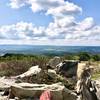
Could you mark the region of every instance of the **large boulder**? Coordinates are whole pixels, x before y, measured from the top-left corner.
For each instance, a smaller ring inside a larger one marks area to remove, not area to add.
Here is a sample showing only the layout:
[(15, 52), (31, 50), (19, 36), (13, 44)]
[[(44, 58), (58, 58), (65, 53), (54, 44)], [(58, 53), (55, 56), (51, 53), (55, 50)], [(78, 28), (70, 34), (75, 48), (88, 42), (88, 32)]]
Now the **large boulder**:
[(71, 77), (76, 76), (77, 71), (78, 61), (70, 60), (66, 60), (57, 65), (57, 73), (59, 73), (67, 77)]
[(98, 100), (96, 94), (96, 90), (95, 86), (92, 81), (91, 78), (91, 70), (92, 66), (91, 66), (87, 63), (80, 63), (78, 64), (77, 75), (77, 79), (76, 90), (79, 95), (78, 98), (79, 96), (78, 100)]
[(4, 91), (10, 88), (11, 85), (15, 84), (16, 79), (12, 78), (1, 77), (0, 80), (0, 91)]
[(36, 66), (32, 66), (29, 70), (22, 74), (17, 76), (17, 78), (22, 78), (20, 79), (27, 77), (34, 76), (32, 75), (36, 75), (41, 71), (41, 67), (40, 69), (38, 65)]
[(50, 68), (55, 69), (57, 65), (61, 62), (61, 58), (56, 56), (57, 57), (55, 57), (51, 59), (50, 60), (47, 64), (47, 67)]
[(7, 96), (0, 96), (0, 100), (9, 100)]
[[(86, 70), (89, 69), (89, 65), (88, 67), (86, 63), (78, 63), (77, 72), (77, 79), (79, 79), (83, 78), (83, 76), (87, 77), (85, 76), (87, 75), (83, 75), (87, 73), (87, 71)], [(88, 70), (88, 71), (89, 71), (90, 70)]]
[(61, 100), (77, 100), (78, 96), (77, 98), (77, 94), (66, 88), (64, 88), (63, 93), (63, 99)]
[(52, 78), (54, 79), (58, 77), (58, 75), (57, 75), (55, 70), (49, 69), (48, 70), (48, 75)]
[(21, 99), (24, 98), (34, 98), (32, 99), (36, 98), (40, 98), (40, 96), (45, 90), (49, 90), (52, 94), (52, 100), (76, 100), (77, 97), (76, 94), (71, 91), (67, 89), (60, 83), (52, 84), (53, 85), (39, 84), (34, 84), (24, 83), (20, 83), (12, 86), (11, 87), (10, 97), (15, 96), (13, 97), (17, 97)]

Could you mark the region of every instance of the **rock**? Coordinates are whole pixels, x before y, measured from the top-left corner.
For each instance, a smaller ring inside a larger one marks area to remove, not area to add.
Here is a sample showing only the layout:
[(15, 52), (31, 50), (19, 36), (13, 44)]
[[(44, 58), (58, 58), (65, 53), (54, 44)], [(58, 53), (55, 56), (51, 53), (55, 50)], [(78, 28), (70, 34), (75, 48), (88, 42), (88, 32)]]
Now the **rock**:
[(77, 72), (77, 78), (80, 79), (83, 77), (84, 76), (82, 76), (85, 71), (87, 68), (87, 67), (86, 63), (78, 63)]
[(41, 70), (41, 67), (40, 69), (38, 65), (36, 66), (31, 67), (28, 71), (22, 74), (17, 76), (17, 78), (21, 78), (21, 79), (26, 77), (30, 77), (30, 76), (38, 74)]
[(9, 90), (12, 84), (13, 85), (17, 83), (15, 83), (16, 79), (12, 78), (9, 78), (3, 77), (1, 78), (0, 79), (0, 100), (11, 100), (9, 99), (8, 98)]
[(70, 60), (66, 60), (61, 63), (57, 65), (57, 73), (59, 73), (67, 77), (71, 77), (76, 76), (77, 71), (78, 61)]
[(12, 84), (15, 84), (16, 79), (15, 81), (15, 79), (2, 77), (1, 79), (0, 77), (0, 90), (3, 91), (9, 89)]
[(0, 82), (0, 91), (3, 91), (10, 88), (11, 87), (7, 84), (3, 83)]
[(84, 63), (80, 63), (78, 64), (77, 75), (77, 79), (76, 90), (78, 95), (79, 93), (78, 98), (78, 100), (98, 100), (96, 94), (96, 90), (95, 86), (92, 81), (91, 78), (91, 67), (90, 69), (89, 64)]
[(64, 88), (63, 93), (63, 100), (77, 100), (77, 94), (66, 88)]
[[(21, 83), (11, 86), (11, 94), (9, 95), (14, 95), (12, 96), (17, 97), (21, 99), (24, 98), (29, 98), (29, 97), (34, 99), (35, 97), (39, 98), (43, 91), (47, 90), (51, 91), (53, 99), (51, 100), (72, 100), (72, 98), (76, 98), (78, 96), (73, 95), (75, 94), (65, 88), (61, 83), (51, 84), (53, 85), (39, 84), (34, 84), (24, 83)], [(69, 98), (65, 96), (69, 95)]]
[(98, 99), (99, 100), (100, 100), (100, 90), (98, 90), (96, 94)]
[(52, 58), (54, 59), (49, 59), (51, 60), (47, 63), (47, 67), (54, 69), (55, 69), (57, 65), (61, 62), (61, 58), (56, 56), (57, 57)]
[(57, 76), (56, 71), (54, 70), (48, 69), (48, 75), (53, 78), (56, 78)]
[(9, 100), (7, 96), (0, 96), (0, 100)]
[(100, 100), (100, 79), (93, 81), (95, 82), (95, 86), (97, 90), (96, 94), (98, 98), (98, 100)]
[[(57, 96), (61, 99), (53, 99), (56, 100), (62, 100), (62, 99), (61, 95), (62, 97), (61, 92), (64, 87), (65, 86), (62, 86), (58, 84), (49, 85), (43, 84), (35, 84), (23, 83), (19, 83), (19, 84), (11, 86), (11, 93), (15, 96), (21, 98), (25, 98), (29, 97), (34, 98), (35, 97), (39, 97), (43, 91), (49, 89), (55, 93), (53, 94), (59, 94)], [(55, 95), (54, 98), (57, 98)]]

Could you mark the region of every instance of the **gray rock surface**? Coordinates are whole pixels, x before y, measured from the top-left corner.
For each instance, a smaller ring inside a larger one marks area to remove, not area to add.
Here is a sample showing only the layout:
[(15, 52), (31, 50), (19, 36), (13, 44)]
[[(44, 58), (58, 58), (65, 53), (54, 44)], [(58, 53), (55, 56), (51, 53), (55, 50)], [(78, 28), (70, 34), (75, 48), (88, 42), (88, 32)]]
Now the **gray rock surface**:
[(10, 88), (11, 85), (15, 84), (16, 79), (12, 78), (8, 78), (2, 77), (0, 79), (0, 90), (2, 91), (6, 89)]
[(47, 64), (47, 66), (51, 67), (51, 68), (55, 69), (57, 65), (61, 62), (61, 58), (56, 56), (57, 57), (55, 57), (51, 59), (50, 60)]
[(66, 60), (57, 65), (57, 72), (67, 77), (77, 76), (76, 75), (78, 63), (78, 61), (72, 60)]
[[(88, 98), (89, 94), (91, 97), (91, 91), (94, 91), (95, 87), (94, 89), (95, 85), (97, 90), (96, 94), (99, 100), (100, 100), (100, 79), (96, 80), (94, 86), (90, 86), (91, 79), (89, 70), (85, 68), (86, 66), (86, 64), (82, 63), (78, 64), (78, 61), (65, 61), (60, 63), (61, 59), (58, 57), (56, 57), (50, 61), (49, 64), (50, 65), (52, 69), (44, 70), (40, 69), (38, 65), (36, 66), (31, 67), (29, 70), (22, 74), (15, 77), (8, 77), (10, 78), (5, 77), (1, 77), (0, 80), (0, 100), (39, 100), (40, 96), (45, 90), (49, 90), (52, 94), (53, 98), (52, 100), (94, 100), (94, 99), (84, 99), (87, 95)], [(73, 83), (74, 79), (73, 80), (73, 76), (74, 76), (76, 80), (76, 76), (77, 74), (77, 86), (76, 90), (78, 94), (78, 89), (80, 93), (80, 98), (83, 94), (84, 96), (84, 98), (82, 99), (80, 99), (78, 95), (74, 92), (72, 90), (74, 86), (76, 83)], [(31, 80), (31, 84), (26, 81), (24, 81), (24, 79), (28, 79)], [(19, 80), (20, 78), (21, 82), (22, 83), (16, 83), (16, 80)], [(74, 84), (72, 88), (68, 88), (73, 85), (69, 83), (72, 83)], [(4, 96), (5, 92), (9, 92), (9, 95), (5, 94)], [(58, 68), (58, 73), (56, 72), (56, 68)], [(58, 82), (62, 81), (61, 82), (63, 83), (56, 83)], [(90, 93), (87, 93), (87, 89), (88, 91)], [(95, 100), (98, 100), (96, 98)], [(58, 59), (60, 60), (57, 60)], [(70, 79), (72, 80), (69, 80)]]
[(97, 94), (98, 100), (100, 100), (100, 79), (96, 80), (95, 79), (95, 84), (97, 91), (96, 96)]
[(22, 78), (29, 77), (33, 75), (37, 75), (41, 70), (41, 67), (40, 69), (38, 65), (36, 66), (32, 66), (29, 70), (22, 74), (17, 76), (17, 78)]
[(15, 95), (13, 96), (18, 97), (22, 99), (23, 98), (32, 97), (30, 98), (38, 97), (39, 98), (42, 92), (46, 90), (50, 90), (52, 94), (53, 99), (51, 100), (76, 100), (77, 96), (71, 91), (67, 89), (60, 83), (52, 84), (53, 85), (39, 84), (34, 84), (24, 83), (21, 83), (11, 86), (11, 95)]

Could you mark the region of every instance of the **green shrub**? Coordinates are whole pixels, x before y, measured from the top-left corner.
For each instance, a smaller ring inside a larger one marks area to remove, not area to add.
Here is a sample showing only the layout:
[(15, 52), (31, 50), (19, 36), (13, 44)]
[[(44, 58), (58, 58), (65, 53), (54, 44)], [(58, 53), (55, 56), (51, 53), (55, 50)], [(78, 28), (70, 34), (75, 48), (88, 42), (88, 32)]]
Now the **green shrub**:
[(100, 61), (100, 55), (93, 55), (92, 57), (93, 61)]
[(85, 52), (81, 52), (80, 54), (79, 52), (79, 60), (82, 61), (89, 61), (91, 57), (89, 53)]
[(7, 76), (18, 75), (25, 72), (26, 71), (32, 66), (38, 65), (43, 68), (45, 68), (47, 61), (48, 63), (49, 57), (41, 55), (29, 55), (17, 54), (19, 55), (15, 54), (7, 54), (1, 57), (0, 58), (0, 63), (1, 61), (0, 66), (0, 76)]

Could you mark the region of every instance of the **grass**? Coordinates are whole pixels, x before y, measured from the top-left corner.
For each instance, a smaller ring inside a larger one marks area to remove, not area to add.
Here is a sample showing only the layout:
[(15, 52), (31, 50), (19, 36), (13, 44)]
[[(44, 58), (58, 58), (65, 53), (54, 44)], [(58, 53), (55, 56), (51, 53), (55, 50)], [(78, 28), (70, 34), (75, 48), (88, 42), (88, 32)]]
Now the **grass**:
[(49, 59), (49, 57), (41, 55), (26, 55), (12, 54), (6, 54), (5, 56), (1, 57), (0, 58), (0, 76), (15, 76), (20, 74), (26, 71), (32, 66), (38, 65), (42, 68), (45, 68), (45, 66)]
[(92, 77), (93, 80), (96, 80), (100, 78), (100, 72), (93, 74)]
[[(52, 56), (47, 54), (48, 55), (32, 55), (16, 54), (5, 54), (4, 56), (0, 56), (0, 76), (13, 76), (18, 75), (26, 71), (32, 66), (39, 65), (42, 69), (46, 69), (46, 65), (49, 60), (55, 56), (53, 54)], [(85, 53), (81, 54), (81, 58), (79, 54), (66, 54), (61, 56), (60, 55), (61, 59), (66, 60), (80, 60), (78, 59), (83, 58), (79, 61), (83, 60), (81, 61), (86, 61), (86, 59), (88, 63), (89, 60), (90, 62), (90, 58), (93, 60), (92, 63), (94, 64), (92, 64), (95, 68), (96, 72), (98, 72), (96, 71), (100, 72), (100, 66), (99, 68), (100, 60), (100, 59), (98, 57), (100, 56), (100, 54), (98, 54), (98, 56), (90, 54)], [(98, 74), (94, 74), (93, 77), (94, 79), (100, 77), (100, 76), (99, 72)], [(99, 59), (99, 61), (95, 61), (96, 59), (96, 57)], [(87, 56), (91, 56), (90, 57), (89, 59), (87, 59)], [(98, 67), (95, 67), (96, 65)], [(94, 57), (95, 59), (93, 59)]]

